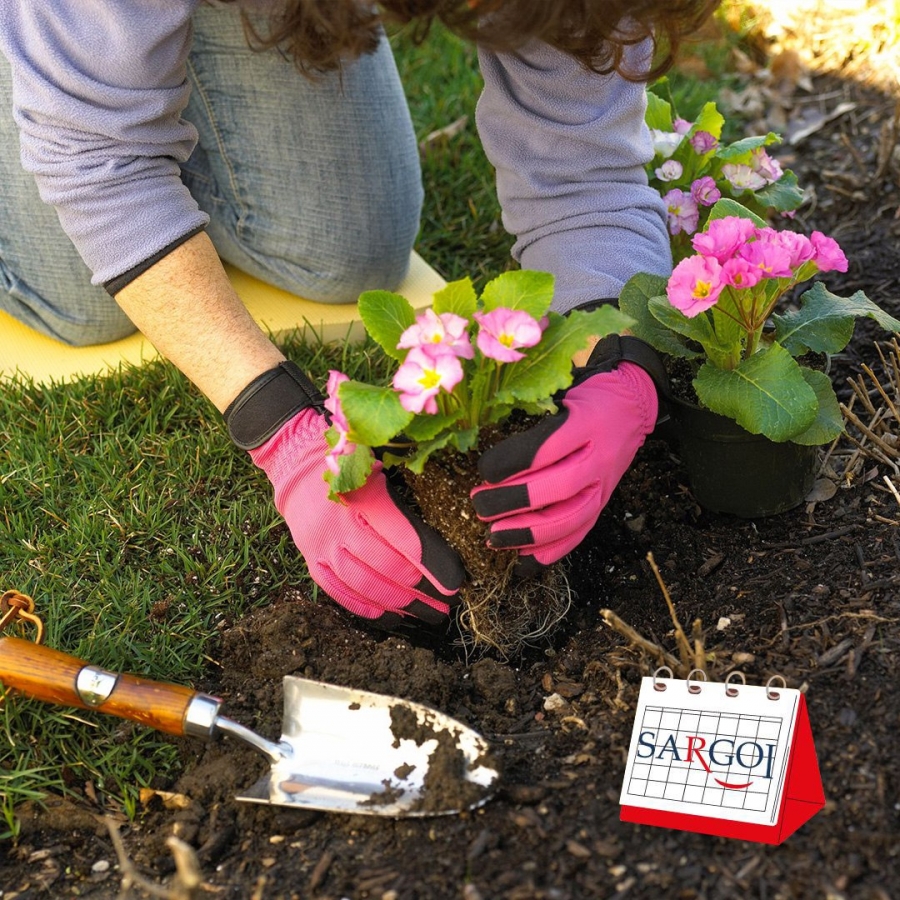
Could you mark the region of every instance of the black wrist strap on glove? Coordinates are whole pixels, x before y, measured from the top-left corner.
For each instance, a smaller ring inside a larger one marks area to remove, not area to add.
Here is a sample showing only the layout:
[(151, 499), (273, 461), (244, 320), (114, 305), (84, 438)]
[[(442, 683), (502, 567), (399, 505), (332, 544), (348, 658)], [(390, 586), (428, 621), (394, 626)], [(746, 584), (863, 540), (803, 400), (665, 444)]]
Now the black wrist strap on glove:
[(647, 343), (637, 338), (626, 335), (609, 335), (598, 342), (593, 349), (585, 366), (576, 370), (574, 385), (595, 374), (614, 370), (623, 362), (631, 362), (645, 370), (655, 384), (659, 400), (659, 411), (656, 425), (668, 420), (669, 416), (665, 401), (671, 394), (665, 366), (656, 351)]
[(230, 435), (235, 444), (243, 449), (248, 450), (261, 446), (290, 418), (306, 408), (314, 407), (324, 410), (324, 398), (312, 382), (294, 362), (286, 361), (260, 375), (244, 388), (226, 409), (223, 415)]

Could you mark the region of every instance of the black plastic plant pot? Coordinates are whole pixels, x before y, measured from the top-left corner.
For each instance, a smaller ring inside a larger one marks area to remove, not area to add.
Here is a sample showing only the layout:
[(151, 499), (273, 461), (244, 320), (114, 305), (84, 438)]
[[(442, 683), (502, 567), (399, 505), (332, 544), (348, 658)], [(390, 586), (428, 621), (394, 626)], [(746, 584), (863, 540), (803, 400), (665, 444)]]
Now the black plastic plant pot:
[(682, 461), (688, 474), (691, 490), (698, 503), (709, 511), (732, 514), (744, 518), (766, 517), (784, 512), (801, 504), (814, 485), (818, 468), (818, 447), (801, 445), (789, 442), (777, 443), (761, 435), (751, 434), (732, 420), (681, 400), (670, 400), (670, 435), (676, 439)]

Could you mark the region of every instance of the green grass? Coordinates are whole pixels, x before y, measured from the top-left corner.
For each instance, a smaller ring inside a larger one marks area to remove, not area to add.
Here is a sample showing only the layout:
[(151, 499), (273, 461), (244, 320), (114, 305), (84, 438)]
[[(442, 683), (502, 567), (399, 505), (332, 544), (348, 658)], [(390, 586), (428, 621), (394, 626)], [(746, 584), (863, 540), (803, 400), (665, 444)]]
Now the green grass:
[[(46, 644), (111, 669), (187, 684), (200, 682), (210, 662), (216, 628), (294, 586), (315, 590), (271, 501), (271, 490), (264, 476), (226, 439), (217, 414), (180, 373), (167, 363), (156, 362), (99, 379), (46, 388), (23, 383), (0, 387), (0, 433), (6, 458), (0, 482), (0, 587), (30, 593), (46, 626)], [(173, 769), (176, 749), (157, 733), (101, 715), (60, 709), (18, 697), (0, 703), (0, 811), (40, 790), (60, 791), (66, 783), (92, 781), (99, 790), (132, 805), (137, 789)], [(371, 380), (384, 374), (384, 357), (370, 347), (323, 346), (298, 340), (285, 344), (290, 356), (322, 382), (332, 366)]]
[[(158, 362), (100, 379), (89, 379), (67, 386), (41, 387), (23, 383), (0, 383), (0, 435), (4, 458), (0, 474), (0, 590), (16, 589), (32, 595), (46, 624), (46, 644), (106, 667), (179, 683), (200, 684), (213, 658), (217, 628), (296, 586), (316, 592), (271, 501), (268, 482), (226, 438), (217, 413), (171, 365)], [(492, 170), (478, 142), (473, 115), (481, 84), (474, 49), (436, 29), (422, 47), (399, 35), (394, 40), (419, 139), (467, 115), (468, 123), (460, 135), (430, 144), (422, 158), (427, 200), (418, 250), (449, 280), (469, 275), (479, 286), (509, 266), (511, 239), (502, 229)], [(108, 803), (133, 811), (138, 788), (173, 772), (178, 760), (174, 745), (153, 731), (98, 714), (60, 709), (16, 696), (0, 703), (0, 837), (16, 837), (15, 807), (22, 801), (91, 781)], [(298, 340), (286, 343), (288, 354), (323, 383), (329, 367), (363, 377), (384, 374), (384, 361), (372, 347), (309, 346)], [(672, 79), (673, 91), (689, 90)]]

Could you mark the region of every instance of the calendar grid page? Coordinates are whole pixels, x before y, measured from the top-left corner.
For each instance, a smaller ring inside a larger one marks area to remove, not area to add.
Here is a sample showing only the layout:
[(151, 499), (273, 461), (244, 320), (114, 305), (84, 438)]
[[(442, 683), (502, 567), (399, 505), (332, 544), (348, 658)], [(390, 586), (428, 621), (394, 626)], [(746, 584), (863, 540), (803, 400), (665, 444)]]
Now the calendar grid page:
[[(778, 699), (768, 699), (765, 687), (735, 685), (739, 695), (727, 697), (724, 684), (692, 682), (700, 687), (700, 693), (690, 693), (685, 680), (643, 678), (620, 804), (765, 825), (775, 823), (780, 806), (800, 692), (781, 688)], [(666, 685), (666, 691), (655, 691), (653, 683)]]

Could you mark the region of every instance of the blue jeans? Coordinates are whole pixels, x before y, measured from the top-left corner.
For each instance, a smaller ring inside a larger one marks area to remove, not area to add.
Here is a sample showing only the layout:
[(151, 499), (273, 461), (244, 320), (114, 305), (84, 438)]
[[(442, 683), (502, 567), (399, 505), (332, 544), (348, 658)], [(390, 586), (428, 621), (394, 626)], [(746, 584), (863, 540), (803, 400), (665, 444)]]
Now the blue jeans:
[[(276, 51), (256, 52), (248, 48), (236, 10), (201, 6), (194, 18), (194, 42), (187, 66), (192, 98), (184, 114), (199, 130), (199, 144), (182, 170), (183, 179), (201, 208), (212, 217), (207, 231), (222, 258), (262, 280), (309, 299), (327, 303), (354, 302), (363, 289), (396, 287), (405, 274), (419, 225), (422, 195), (417, 145), (403, 91), (386, 39), (376, 53), (346, 66), (343, 72), (310, 82)], [(90, 284), (90, 273), (60, 226), (54, 210), (41, 202), (32, 177), (20, 168), (16, 127), (9, 112), (12, 103), (9, 64), (0, 59), (0, 308), (44, 334), (73, 345), (104, 343), (132, 333), (134, 326), (102, 287)]]

